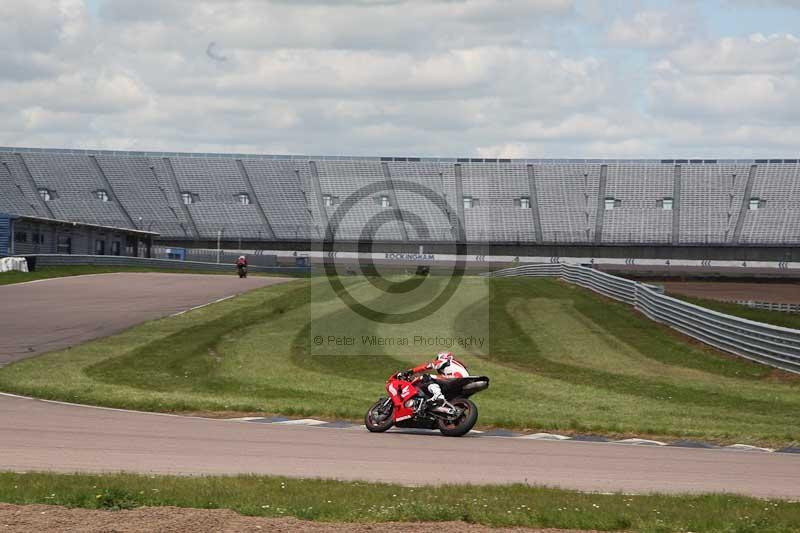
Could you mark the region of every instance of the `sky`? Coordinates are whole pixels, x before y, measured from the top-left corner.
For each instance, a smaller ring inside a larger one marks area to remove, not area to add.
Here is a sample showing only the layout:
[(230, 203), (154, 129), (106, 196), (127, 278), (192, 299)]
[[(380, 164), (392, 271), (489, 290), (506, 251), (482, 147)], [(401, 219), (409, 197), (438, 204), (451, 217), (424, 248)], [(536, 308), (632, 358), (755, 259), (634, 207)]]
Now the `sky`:
[(759, 158), (800, 156), (800, 0), (193, 0), (1, 0), (0, 5), (0, 146), (325, 155), (543, 158)]

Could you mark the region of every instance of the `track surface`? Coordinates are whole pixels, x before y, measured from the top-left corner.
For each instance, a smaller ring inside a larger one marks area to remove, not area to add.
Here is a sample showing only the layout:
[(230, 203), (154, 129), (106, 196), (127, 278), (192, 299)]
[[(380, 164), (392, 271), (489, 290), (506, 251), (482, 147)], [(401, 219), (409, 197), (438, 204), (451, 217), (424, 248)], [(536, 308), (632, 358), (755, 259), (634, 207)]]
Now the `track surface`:
[(91, 339), (110, 335), (141, 322), (158, 318), (253, 289), (287, 281), (283, 278), (255, 277), (240, 279), (236, 276), (154, 273), (116, 273), (47, 279), (30, 283), (0, 286), (0, 360), (0, 365), (49, 351), (66, 348)]
[(371, 434), (363, 430), (326, 429), (203, 419), (111, 410), (0, 396), (0, 469), (19, 471), (39, 470), (96, 472), (115, 471), (174, 474), (226, 474), (249, 473), (422, 484), (461, 483), (488, 484), (523, 482), (590, 491), (659, 492), (731, 492), (760, 497), (800, 499), (800, 456), (719, 450), (641, 447), (583, 442), (549, 442), (494, 438), (448, 438), (437, 435)]

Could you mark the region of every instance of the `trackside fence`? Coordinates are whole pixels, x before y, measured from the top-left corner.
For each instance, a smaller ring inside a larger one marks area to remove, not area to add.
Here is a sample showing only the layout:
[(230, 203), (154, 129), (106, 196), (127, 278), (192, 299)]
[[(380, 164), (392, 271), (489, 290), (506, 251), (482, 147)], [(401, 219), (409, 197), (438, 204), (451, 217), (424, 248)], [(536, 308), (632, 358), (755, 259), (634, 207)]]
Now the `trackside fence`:
[(800, 313), (800, 304), (784, 303), (764, 302), (748, 300), (737, 300), (735, 303), (751, 308), (767, 310), (788, 313)]
[[(214, 272), (227, 272), (235, 276), (236, 270), (232, 263), (211, 263), (203, 262), (118, 256), (38, 254), (40, 255), (28, 255), (24, 257), (35, 258), (35, 267), (52, 266), (73, 266), (82, 265), (136, 267)], [(247, 268), (253, 273), (271, 273), (291, 275), (306, 275), (310, 273), (310, 267), (272, 267), (251, 265)]]
[(660, 288), (611, 275), (587, 267), (564, 264), (528, 264), (483, 274), (490, 277), (557, 277), (633, 306), (650, 319), (667, 325), (678, 331), (716, 348), (768, 365), (800, 374), (800, 331), (749, 320), (721, 313), (664, 295)]

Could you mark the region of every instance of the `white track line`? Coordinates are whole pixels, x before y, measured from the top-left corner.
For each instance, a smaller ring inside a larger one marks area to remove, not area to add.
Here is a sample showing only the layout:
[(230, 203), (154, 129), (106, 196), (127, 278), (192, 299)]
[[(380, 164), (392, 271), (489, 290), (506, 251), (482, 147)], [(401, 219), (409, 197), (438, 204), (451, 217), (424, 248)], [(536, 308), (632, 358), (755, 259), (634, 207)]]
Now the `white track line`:
[(230, 419), (227, 419), (181, 415), (177, 414), (156, 412), (135, 410), (129, 409), (90, 405), (88, 404), (80, 404), (69, 402), (55, 400), (43, 399), (8, 393), (0, 392), (0, 396), (33, 401), (73, 407), (77, 407), (117, 412), (152, 415), (167, 417), (182, 418), (192, 418), (208, 420), (215, 420), (226, 421)]
[(325, 421), (313, 419), (293, 419), (295, 420), (290, 420), (274, 422), (271, 424), (286, 425), (299, 425), (314, 426), (328, 423)]
[[(36, 398), (9, 393), (0, 392), (0, 396), (67, 406), (119, 412), (177, 418), (209, 420), (223, 422), (251, 423), (269, 417), (215, 418), (136, 410), (99, 406)], [(488, 435), (488, 437), (534, 440), (567, 441), (576, 442), (584, 444), (598, 444), (594, 442), (580, 441), (567, 436), (545, 433), (538, 433), (530, 435), (521, 435), (510, 437), (495, 435)], [(742, 444), (736, 444), (712, 448), (696, 448), (701, 450), (716, 451), (764, 452), (769, 453), (776, 451), (770, 448), (765, 448)], [(268, 423), (272, 425), (281, 425), (314, 427), (330, 423), (327, 421), (312, 419), (295, 419)], [(632, 445), (637, 446), (649, 445), (656, 446), (667, 446), (666, 443), (644, 439), (638, 439), (632, 438), (619, 441), (607, 441), (599, 444)], [(324, 429), (366, 430), (365, 426), (355, 424), (351, 426), (341, 428), (328, 426)], [(479, 435), (486, 432), (479, 430), (471, 430), (471, 434)], [(393, 432), (401, 431), (406, 428), (391, 428)]]
[(773, 452), (774, 450), (770, 448), (759, 447), (750, 445), (742, 444), (732, 444), (734, 445), (725, 446), (724, 448), (732, 450), (749, 451), (769, 452)]
[(228, 300), (239, 295), (238, 294), (228, 296), (203, 304), (184, 310), (183, 310), (168, 316), (172, 317), (176, 317), (195, 310)]
[(19, 286), (50, 281), (77, 278), (92, 276), (97, 276), (109, 274), (110, 273), (96, 273), (94, 274), (88, 274), (68, 276), (60, 276), (40, 279), (23, 282), (13, 283), (8, 284), (0, 286), (0, 288), (4, 287), (8, 287)]
[(658, 441), (638, 438), (627, 438), (629, 439), (618, 440), (620, 441), (613, 441), (617, 443), (636, 445), (648, 445), (665, 446), (666, 443)]
[(538, 433), (534, 434), (528, 435), (523, 435), (517, 438), (529, 439), (534, 440), (554, 440), (558, 441), (563, 440), (571, 440), (570, 437), (565, 436), (556, 434), (546, 433)]

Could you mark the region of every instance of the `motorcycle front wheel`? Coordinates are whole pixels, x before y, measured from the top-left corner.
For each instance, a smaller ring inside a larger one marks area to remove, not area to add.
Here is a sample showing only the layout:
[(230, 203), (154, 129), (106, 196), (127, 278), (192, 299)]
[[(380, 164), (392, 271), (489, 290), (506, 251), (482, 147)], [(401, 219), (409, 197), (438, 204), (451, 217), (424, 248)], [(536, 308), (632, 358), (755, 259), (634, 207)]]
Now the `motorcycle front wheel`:
[(393, 424), (393, 405), (390, 401), (386, 407), (386, 399), (381, 399), (370, 407), (365, 416), (365, 425), (368, 431), (373, 432), (384, 432), (391, 428)]
[(439, 419), (438, 424), (440, 432), (446, 436), (460, 437), (466, 434), (473, 428), (477, 421), (478, 415), (478, 411), (477, 407), (471, 400), (464, 398), (459, 398), (449, 402), (454, 406), (463, 411), (456, 420), (449, 420)]

